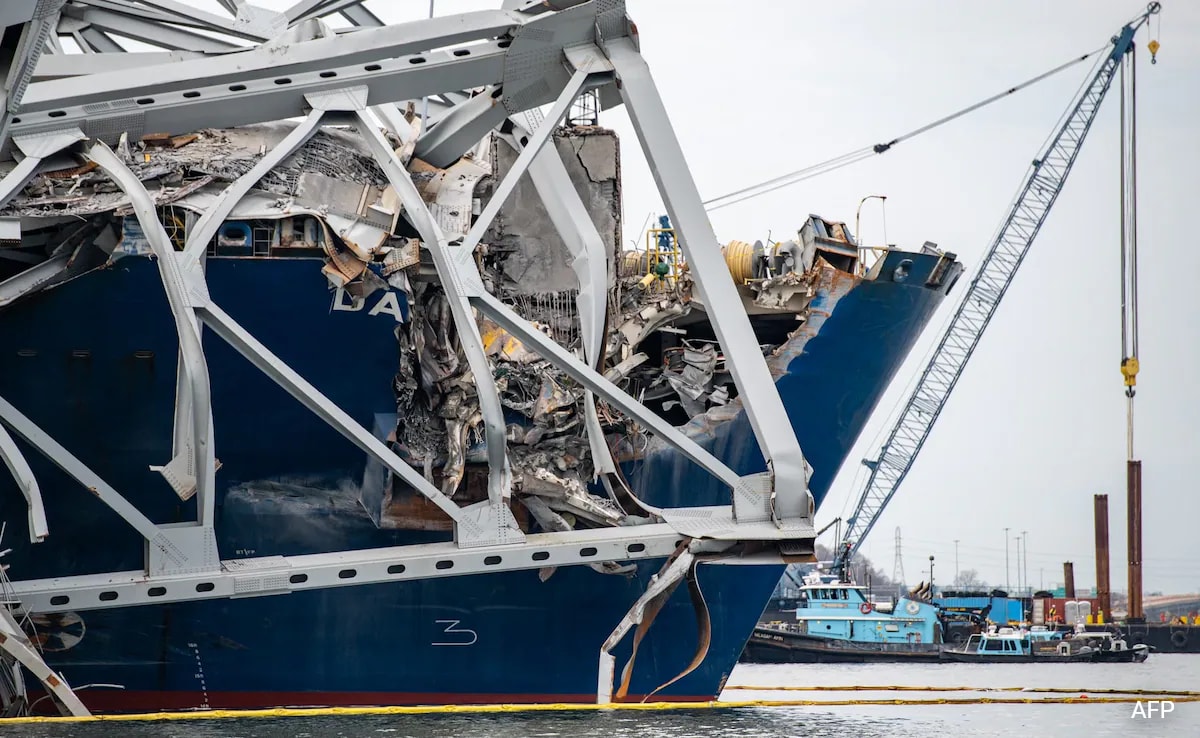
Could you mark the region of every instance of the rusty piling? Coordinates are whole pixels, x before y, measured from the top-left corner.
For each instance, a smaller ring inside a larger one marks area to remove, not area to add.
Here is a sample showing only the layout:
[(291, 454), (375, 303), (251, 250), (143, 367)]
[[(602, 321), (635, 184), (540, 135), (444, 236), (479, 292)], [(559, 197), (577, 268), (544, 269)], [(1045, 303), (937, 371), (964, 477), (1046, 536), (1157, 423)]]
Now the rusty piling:
[(1096, 559), (1096, 578), (1098, 609), (1103, 612), (1105, 618), (1111, 618), (1110, 571), (1108, 500), (1107, 495), (1094, 495), (1094, 502)]
[(1133, 620), (1144, 620), (1142, 601), (1142, 512), (1141, 460), (1128, 460), (1127, 465), (1128, 584), (1128, 619)]
[(1064, 594), (1066, 599), (1072, 599), (1076, 598), (1073, 566), (1073, 562), (1067, 562), (1063, 563), (1064, 571)]

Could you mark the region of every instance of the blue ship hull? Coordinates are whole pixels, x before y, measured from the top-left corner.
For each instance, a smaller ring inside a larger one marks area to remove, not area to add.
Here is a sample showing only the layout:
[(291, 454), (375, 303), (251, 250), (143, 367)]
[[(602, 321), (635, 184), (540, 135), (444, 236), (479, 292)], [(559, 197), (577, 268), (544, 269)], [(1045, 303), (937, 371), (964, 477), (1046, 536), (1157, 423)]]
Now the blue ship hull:
[[(211, 707), (595, 700), (599, 648), (664, 561), (640, 562), (635, 576), (606, 575), (585, 567), (560, 568), (544, 583), (534, 571), (456, 577), (301, 592), (278, 596), (85, 611), (45, 628), (47, 661), (73, 684), (120, 684), (124, 689), (89, 688), (79, 694), (94, 711)], [(181, 502), (150, 465), (166, 463), (170, 450), (177, 345), (155, 263), (128, 257), (0, 312), (0, 393), (158, 523), (195, 519), (194, 501)], [(446, 540), (446, 533), (377, 529), (357, 500), (366, 461), (360, 451), (318, 420), (219, 339), (208, 335), (206, 346), (213, 390), (218, 483), (217, 532), (221, 558), (309, 553)], [(896, 253), (915, 262), (906, 281), (845, 279), (815, 297), (808, 341), (774, 363), (777, 383), (801, 445), (815, 471), (810, 485), (818, 505), (888, 382), (947, 291), (923, 285), (937, 257)], [(378, 415), (396, 412), (390, 383), (398, 365), (392, 313), (369, 305), (358, 313), (335, 309), (317, 260), (213, 258), (207, 268), (212, 299), (368, 429)], [(30, 447), (22, 447), (42, 487), (51, 535), (40, 545), (27, 543), (24, 500), (10, 479), (0, 475), (0, 519), (8, 522), (10, 576), (19, 580), (142, 568), (143, 540), (112, 512)], [(783, 571), (780, 565), (704, 564), (696, 575), (711, 617), (711, 642), (700, 666), (656, 695), (655, 699), (704, 700), (717, 697)], [(678, 589), (662, 610), (639, 648), (628, 697), (638, 700), (683, 671), (695, 653), (700, 630), (686, 587)], [(634, 489), (655, 506), (728, 504), (728, 492), (674, 452), (656, 447), (626, 467)], [(745, 474), (766, 468), (743, 412), (728, 422), (687, 429), (730, 466)], [(614, 651), (619, 671), (631, 652), (629, 637)]]

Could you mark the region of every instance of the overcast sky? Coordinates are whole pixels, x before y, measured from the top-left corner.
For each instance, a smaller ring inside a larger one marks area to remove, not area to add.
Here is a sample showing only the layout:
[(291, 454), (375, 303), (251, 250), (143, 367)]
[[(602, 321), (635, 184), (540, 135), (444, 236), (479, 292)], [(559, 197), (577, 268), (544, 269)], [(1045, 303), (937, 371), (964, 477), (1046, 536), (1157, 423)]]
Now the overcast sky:
[[(1027, 530), (1029, 579), (1034, 586), (1061, 584), (1063, 560), (1074, 560), (1077, 586), (1094, 585), (1093, 494), (1109, 494), (1113, 590), (1125, 590), (1125, 403), (1120, 372), (1118, 91), (1114, 86), (1052, 213), (906, 482), (863, 549), (890, 575), (896, 527), (902, 528), (905, 573), (911, 583), (928, 575), (928, 555), (937, 556), (936, 580), (952, 579), (958, 538), (958, 565), (1002, 586), (1005, 581), (1005, 526), (1009, 531), (1011, 585), (1017, 586), (1015, 542), (1010, 539)], [(702, 196), (712, 197), (899, 135), (1106, 44), (1124, 22), (1144, 8), (1137, 0), (1009, 0), (989, 2), (814, 2), (629, 0), (628, 9)], [(1144, 463), (1144, 574), (1146, 591), (1200, 591), (1199, 505), (1193, 463), (1200, 451), (1200, 342), (1197, 338), (1200, 250), (1192, 220), (1200, 209), (1200, 3), (1170, 0), (1149, 28), (1162, 44), (1157, 65), (1149, 65), (1146, 30), (1138, 35), (1141, 340), (1136, 454)], [(1089, 62), (861, 164), (711, 214), (720, 241), (760, 239), (795, 232), (809, 212), (852, 224), (860, 197), (886, 194), (887, 241), (914, 249), (927, 239), (956, 254), (973, 273), (1039, 149), (1089, 71)], [(909, 385), (954, 307), (949, 299), (886, 395), (818, 514), (819, 525), (849, 513), (865, 479), (856, 460), (875, 454)], [(622, 134), (625, 239), (638, 239), (647, 215), (663, 209), (624, 111), (605, 111), (601, 122)], [(427, 3), (370, 3), (389, 22), (422, 16)], [(883, 225), (877, 201), (864, 207), (861, 237), (870, 244), (883, 241)], [(437, 15), (499, 6), (498, 0), (437, 0)]]
[[(1119, 253), (1119, 102), (1116, 89), (1106, 100), (1067, 186), (906, 482), (863, 548), (889, 574), (893, 569), (895, 528), (902, 529), (905, 574), (913, 583), (936, 555), (940, 582), (953, 575), (956, 538), (960, 568), (976, 568), (991, 584), (1005, 581), (1005, 537), (1028, 531), (1028, 575), (1034, 585), (1060, 583), (1063, 560), (1074, 559), (1078, 586), (1094, 584), (1092, 495), (1108, 493), (1114, 589), (1125, 589), (1125, 406), (1120, 372)], [(711, 197), (908, 131), (1104, 44), (1142, 3), (1087, 0), (1049, 3), (1025, 0), (987, 3), (782, 2), (630, 3), (647, 57), (669, 107), (703, 196)], [(1200, 511), (1192, 470), (1200, 448), (1196, 287), (1200, 250), (1191, 221), (1200, 195), (1200, 149), (1195, 132), (1200, 109), (1200, 4), (1165, 3), (1157, 65), (1142, 50), (1139, 69), (1141, 340), (1136, 453), (1144, 463), (1144, 589), (1200, 592), (1200, 555), (1195, 540)], [(794, 230), (809, 211), (852, 223), (860, 197), (886, 194), (888, 241), (913, 249), (929, 239), (958, 254), (972, 273), (1005, 214), (1029, 164), (1088, 72), (1087, 63), (870, 161), (712, 214), (718, 238), (751, 240)], [(909, 384), (954, 307), (949, 300), (885, 398), (818, 515), (819, 525), (850, 512), (866, 478), (856, 460), (875, 455)], [(623, 160), (626, 218), (637, 227), (653, 201), (644, 169)], [(876, 202), (864, 207), (862, 238), (876, 244), (884, 237)]]

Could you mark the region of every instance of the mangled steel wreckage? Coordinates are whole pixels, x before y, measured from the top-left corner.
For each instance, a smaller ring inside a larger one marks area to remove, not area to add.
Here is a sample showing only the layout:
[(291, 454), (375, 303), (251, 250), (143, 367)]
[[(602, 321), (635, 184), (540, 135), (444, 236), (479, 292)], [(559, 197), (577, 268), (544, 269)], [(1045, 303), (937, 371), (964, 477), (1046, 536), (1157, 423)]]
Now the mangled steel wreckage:
[[(846, 225), (810, 215), (786, 241), (716, 244), (619, 2), (599, 2), (463, 15), (449, 34), (441, 19), (334, 35), (304, 14), (273, 40), (248, 50), (171, 61), (171, 73), (124, 81), (116, 51), (93, 72), (36, 76), (10, 125), (0, 215), (0, 441), (17, 484), (0, 483), (0, 518), (27, 522), (30, 542), (14, 545), (8, 632), (30, 653), (8, 654), (34, 672), (65, 711), (305, 704), (614, 699), (614, 657), (628, 655), (616, 698), (708, 699), (718, 694), (787, 558), (812, 554), (812, 515), (885, 385), (961, 269), (951, 253), (887, 249), (868, 266)], [(629, 106), (670, 212), (636, 249), (622, 249), (620, 147), (612, 130), (562, 121), (579, 93)], [(502, 66), (484, 71), (440, 88), (432, 67), (490, 53)], [(212, 127), (179, 130), (175, 98), (205, 97), (211, 81), (237, 101), (188, 108), (189, 120)], [(381, 648), (370, 612), (404, 611), (398, 634)], [(397, 81), (418, 75), (441, 102), (394, 95)], [(124, 690), (71, 693), (66, 681), (120, 683)], [(544, 638), (528, 650), (511, 637), (532, 628)], [(79, 0), (73, 28), (97, 9)], [(121, 99), (143, 108), (131, 119)], [(653, 655), (632, 669), (638, 649)], [(673, 592), (687, 580), (692, 599)]]
[[(208, 256), (320, 259), (332, 310), (394, 316), (399, 365), (394, 380), (398, 425), (387, 437), (391, 449), (454, 500), (471, 503), (486, 499), (488, 470), (480, 400), (436, 269), (413, 227), (402, 220), (400, 200), (353, 128), (325, 128), (259, 180), (208, 242)], [(651, 248), (620, 251), (619, 145), (614, 132), (594, 126), (570, 126), (554, 134), (560, 157), (579, 164), (567, 167), (605, 244), (604, 312), (615, 317), (602, 339), (605, 378), (675, 420), (695, 418), (736, 403), (736, 389), (693, 291), (693, 282), (671, 229), (653, 230)], [(642, 513), (634, 498), (602, 497), (587, 491), (598, 475), (589, 444), (585, 387), (484, 315), (476, 315), (485, 354), (507, 418), (506, 433), (516, 499), (544, 530), (569, 530), (580, 519), (594, 525), (621, 525), (625, 506)], [(57, 286), (94, 269), (113, 269), (123, 257), (153, 255), (122, 188), (90, 161), (64, 152), (60, 169), (44, 169), (0, 211), (0, 217), (21, 220), (24, 231), (7, 255), (35, 262), (21, 288), (5, 296), (4, 303)], [(177, 250), (225, 189), (249, 171), (295, 127), (277, 124), (121, 140), (116, 152), (153, 196), (159, 217)], [(571, 254), (520, 184), (510, 205), (503, 206), (474, 253), (485, 288), (565, 349), (584, 355), (577, 305), (581, 298), (570, 266)], [(779, 320), (773, 333), (784, 340), (761, 347), (783, 367), (795, 353), (788, 343), (807, 339), (804, 326), (818, 283), (856, 282), (857, 248), (843, 225), (812, 216), (795, 239), (765, 247), (736, 241), (722, 249), (750, 314)], [(489, 134), (479, 146), (444, 170), (426, 163), (394, 136), (390, 140), (444, 233), (462, 237), (517, 155), (500, 134)], [(395, 478), (388, 477), (379, 518), (387, 526), (450, 530), (453, 521)], [(595, 405), (605, 455), (631, 462), (649, 442), (649, 434), (601, 400)], [(420, 123), (411, 105), (403, 118), (415, 130)]]

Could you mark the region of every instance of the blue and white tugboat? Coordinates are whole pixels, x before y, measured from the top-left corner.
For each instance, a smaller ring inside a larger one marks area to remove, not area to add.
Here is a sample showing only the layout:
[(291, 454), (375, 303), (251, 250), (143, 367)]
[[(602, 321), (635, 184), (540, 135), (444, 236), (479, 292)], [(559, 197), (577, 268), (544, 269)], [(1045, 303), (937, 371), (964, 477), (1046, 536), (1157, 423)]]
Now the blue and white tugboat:
[(742, 657), (745, 661), (761, 663), (816, 663), (882, 661), (937, 661), (944, 640), (944, 627), (939, 608), (930, 601), (930, 588), (923, 583), (894, 603), (876, 603), (869, 597), (866, 587), (845, 581), (836, 576), (814, 572), (804, 578), (794, 624), (760, 624), (755, 630)]

